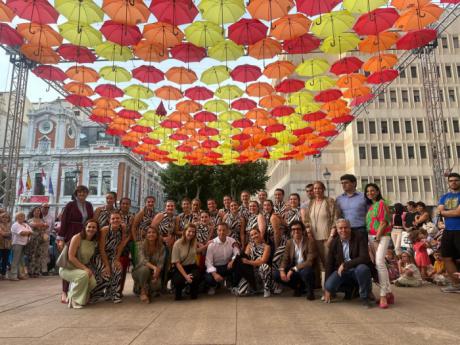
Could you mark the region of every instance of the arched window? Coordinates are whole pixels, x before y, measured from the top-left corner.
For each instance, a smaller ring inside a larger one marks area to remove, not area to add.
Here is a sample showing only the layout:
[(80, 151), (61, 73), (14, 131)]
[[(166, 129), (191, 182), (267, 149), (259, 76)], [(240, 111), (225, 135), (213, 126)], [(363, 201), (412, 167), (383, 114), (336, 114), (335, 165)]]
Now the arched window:
[(38, 149), (40, 153), (46, 153), (49, 151), (51, 142), (47, 137), (43, 137), (39, 140), (38, 145)]

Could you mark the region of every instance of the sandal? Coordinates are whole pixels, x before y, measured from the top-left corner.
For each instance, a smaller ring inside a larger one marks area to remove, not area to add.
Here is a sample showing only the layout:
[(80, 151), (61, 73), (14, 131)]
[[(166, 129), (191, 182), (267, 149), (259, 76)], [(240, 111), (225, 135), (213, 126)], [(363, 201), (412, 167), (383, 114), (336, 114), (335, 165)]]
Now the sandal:
[(146, 303), (150, 303), (149, 299), (147, 295), (143, 293), (143, 294), (140, 295), (140, 298), (141, 302)]
[(68, 302), (68, 298), (66, 293), (65, 295), (64, 291), (61, 295), (61, 303), (63, 304), (67, 304)]

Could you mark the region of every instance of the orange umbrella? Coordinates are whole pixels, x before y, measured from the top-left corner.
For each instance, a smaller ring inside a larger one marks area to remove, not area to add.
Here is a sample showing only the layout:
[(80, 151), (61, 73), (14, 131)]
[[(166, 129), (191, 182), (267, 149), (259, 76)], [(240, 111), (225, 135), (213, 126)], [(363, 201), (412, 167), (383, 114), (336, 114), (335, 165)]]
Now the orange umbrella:
[(284, 105), (286, 101), (284, 97), (277, 95), (270, 95), (265, 97), (264, 97), (259, 101), (259, 105), (265, 108), (269, 108), (268, 109), (277, 107), (278, 106)]
[(279, 19), (273, 22), (270, 35), (280, 40), (291, 40), (299, 37), (303, 35), (308, 33), (311, 23), (311, 22), (304, 14), (298, 13), (286, 15)]
[(194, 83), (197, 79), (195, 72), (189, 69), (182, 67), (171, 67), (165, 74), (166, 78), (170, 81), (174, 82), (180, 85), (186, 84), (190, 84)]
[(365, 53), (376, 53), (376, 52), (390, 49), (396, 42), (399, 38), (399, 34), (395, 32), (383, 32), (377, 35), (370, 35), (368, 36), (358, 44), (359, 51)]
[(257, 59), (268, 59), (272, 58), (281, 53), (282, 49), (281, 45), (278, 41), (271, 38), (265, 38), (252, 45), (249, 45), (248, 50), (248, 55), (253, 57)]
[(360, 86), (364, 83), (366, 83), (367, 79), (364, 75), (356, 73), (345, 75), (344, 75), (337, 80), (336, 85), (341, 88), (351, 88)]
[(93, 69), (89, 67), (81, 66), (74, 66), (72, 67), (71, 67), (65, 72), (67, 76), (71, 79), (82, 83), (87, 83), (96, 82), (100, 79), (98, 72)]
[(398, 59), (397, 55), (393, 54), (379, 54), (379, 55), (371, 57), (369, 60), (364, 63), (362, 67), (365, 71), (372, 72), (376, 72), (380, 71), (384, 69), (391, 69), (397, 63)]
[(70, 93), (75, 94), (81, 96), (90, 96), (94, 94), (94, 93), (93, 89), (89, 86), (83, 83), (77, 82), (71, 82), (65, 85), (64, 84), (64, 89), (68, 91)]
[(163, 52), (163, 48), (160, 44), (154, 43), (150, 43), (145, 40), (141, 40), (137, 45), (133, 46), (132, 50), (134, 55), (145, 61), (154, 62), (160, 62), (165, 60), (168, 58), (168, 54)]
[(25, 39), (31, 44), (38, 46), (47, 47), (52, 47), (61, 45), (63, 40), (62, 36), (48, 25), (44, 24), (28, 23), (17, 24), (17, 32)]
[(15, 17), (15, 13), (8, 7), (7, 7), (5, 3), (1, 2), (0, 3), (0, 22), (12, 22), (13, 18)]
[(293, 73), (295, 69), (295, 65), (292, 62), (288, 61), (277, 61), (267, 65), (264, 70), (263, 73), (267, 78), (274, 79), (281, 79)]
[(131, 0), (127, 1), (113, 0), (104, 0), (103, 2), (102, 9), (113, 21), (122, 24), (131, 25), (135, 25), (147, 22), (148, 19), (151, 13), (142, 0)]
[(418, 30), (422, 29), (438, 20), (444, 10), (435, 4), (430, 3), (423, 5), (418, 5), (414, 7), (410, 7), (408, 10), (404, 11), (398, 19), (394, 24), (394, 27), (403, 30), (403, 31)]
[(120, 102), (118, 100), (111, 98), (101, 97), (96, 99), (93, 101), (95, 107), (111, 109), (117, 108), (121, 106)]
[(117, 114), (113, 109), (111, 109), (104, 107), (94, 107), (96, 108), (92, 109), (92, 114), (96, 115), (97, 116), (105, 116), (109, 117), (114, 118), (118, 115)]
[(293, 1), (289, 0), (251, 0), (247, 6), (247, 9), (253, 18), (271, 21), (276, 18), (279, 18), (288, 14), (289, 11), (294, 5)]
[(407, 9), (411, 7), (423, 6), (428, 4), (431, 3), (431, 0), (392, 0), (391, 5), (396, 8), (400, 10), (401, 10)]
[(177, 26), (168, 23), (162, 22), (158, 22), (145, 25), (143, 29), (143, 36), (147, 42), (159, 44), (165, 52), (165, 48), (170, 48), (175, 46), (181, 43), (184, 37), (184, 35)]
[(49, 47), (43, 47), (30, 44), (23, 44), (20, 49), (23, 54), (28, 58), (39, 63), (44, 64), (57, 64), (60, 59), (59, 55)]
[(336, 117), (340, 117), (349, 114), (351, 110), (347, 107), (344, 107), (339, 109), (331, 111), (328, 112), (327, 115), (326, 119), (331, 119)]
[(184, 100), (186, 101), (182, 101), (176, 104), (176, 109), (183, 112), (194, 113), (199, 111), (202, 109), (202, 105), (199, 103), (195, 101), (189, 100)]
[(362, 86), (350, 89), (349, 89), (342, 93), (345, 98), (354, 98), (366, 95), (370, 93), (371, 91), (371, 89), (369, 87), (365, 86)]
[(342, 99), (339, 99), (337, 100), (325, 103), (321, 106), (321, 109), (327, 112), (332, 111), (340, 110), (346, 107), (347, 106), (347, 102), (346, 101)]
[(120, 137), (121, 143), (122, 145), (128, 147), (134, 147), (138, 146), (144, 134), (134, 131), (132, 131)]
[(246, 91), (246, 92), (249, 96), (256, 97), (261, 97), (265, 96), (270, 95), (275, 91), (273, 87), (269, 84), (265, 82), (256, 82), (247, 86)]
[(256, 119), (255, 123), (257, 126), (261, 126), (266, 127), (276, 125), (280, 123), (275, 119), (273, 118), (259, 118), (257, 119)]
[(188, 120), (184, 125), (185, 128), (192, 129), (192, 130), (204, 128), (205, 126), (205, 124), (199, 121), (195, 120)]
[(258, 108), (256, 108), (249, 111), (245, 114), (245, 118), (250, 119), (258, 119), (267, 118), (269, 117), (269, 113), (267, 110)]
[(175, 111), (173, 112), (165, 118), (167, 120), (181, 122), (185, 122), (193, 120), (193, 119), (189, 113), (185, 112), (177, 111)]
[(183, 98), (183, 96), (180, 90), (174, 87), (170, 86), (164, 86), (159, 88), (155, 91), (155, 95), (160, 98), (164, 100), (178, 100), (182, 98)]

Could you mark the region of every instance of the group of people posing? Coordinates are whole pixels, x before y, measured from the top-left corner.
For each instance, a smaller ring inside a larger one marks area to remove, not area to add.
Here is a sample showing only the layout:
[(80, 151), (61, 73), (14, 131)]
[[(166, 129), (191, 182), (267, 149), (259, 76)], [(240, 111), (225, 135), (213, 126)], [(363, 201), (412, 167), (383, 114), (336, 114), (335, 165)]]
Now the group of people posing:
[[(84, 186), (77, 187), (74, 199), (63, 210), (57, 241), (58, 248), (62, 252), (58, 262), (63, 283), (62, 301), (75, 309), (102, 300), (121, 303), (126, 273), (131, 264), (135, 292), (142, 302), (148, 303), (163, 290), (174, 290), (176, 301), (188, 295), (194, 300), (202, 290), (213, 296), (218, 287), (225, 287), (238, 296), (260, 293), (265, 297), (281, 293), (283, 285), (291, 287), (295, 296), (305, 295), (308, 300), (315, 300), (315, 289), (322, 288), (322, 299), (328, 304), (342, 291), (347, 299), (359, 296), (364, 306), (370, 307), (376, 303), (383, 309), (394, 303), (386, 257), (391, 243), (399, 256), (403, 255), (399, 233), (402, 216), (391, 212), (376, 184), (367, 184), (363, 193), (356, 191), (356, 176), (346, 174), (341, 177), (343, 193), (335, 199), (326, 196), (324, 183), (317, 181), (306, 186), (307, 200), (302, 203), (299, 194), (290, 194), (286, 203), (283, 189), (276, 189), (273, 201), (268, 199), (266, 191), (260, 191), (255, 201), (246, 190), (241, 193), (239, 202), (226, 195), (222, 201), (223, 206), (220, 210), (215, 199), (207, 200), (207, 210), (202, 209), (200, 200), (184, 198), (181, 202), (181, 213), (176, 213), (176, 201), (168, 200), (163, 211), (155, 211), (155, 197), (146, 197), (144, 208), (135, 215), (130, 212), (130, 198), (120, 198), (118, 206), (116, 192), (107, 193), (105, 205), (96, 209), (87, 201), (88, 189)], [(458, 286), (455, 261), (460, 258), (460, 175), (453, 173), (449, 176), (450, 192), (441, 198), (438, 212), (444, 219), (445, 229), (440, 251), (453, 284), (449, 288), (454, 291)], [(421, 214), (417, 214), (412, 223), (414, 230), (423, 224)], [(379, 284), (379, 297), (375, 298), (372, 292), (372, 279)], [(29, 238), (28, 230), (14, 231), (16, 238)], [(17, 227), (25, 223), (19, 213), (16, 217)]]

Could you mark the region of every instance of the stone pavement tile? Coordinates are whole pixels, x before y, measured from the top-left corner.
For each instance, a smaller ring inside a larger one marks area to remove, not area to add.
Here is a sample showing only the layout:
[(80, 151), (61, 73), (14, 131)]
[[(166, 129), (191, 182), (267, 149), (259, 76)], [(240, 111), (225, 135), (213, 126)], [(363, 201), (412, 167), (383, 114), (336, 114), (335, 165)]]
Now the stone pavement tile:
[(38, 341), (40, 340), (36, 338), (0, 338), (0, 343), (3, 345), (31, 345), (36, 344), (37, 340)]
[(110, 345), (129, 345), (139, 332), (140, 331), (136, 329), (117, 327), (110, 327), (112, 325), (107, 325), (109, 327), (87, 328), (83, 327), (63, 328), (65, 327), (59, 328), (43, 337), (36, 342), (35, 342), (30, 345)]

